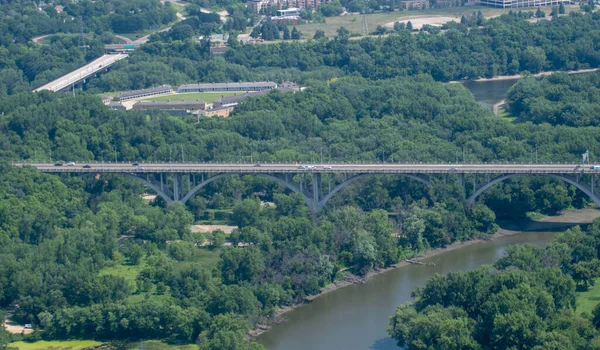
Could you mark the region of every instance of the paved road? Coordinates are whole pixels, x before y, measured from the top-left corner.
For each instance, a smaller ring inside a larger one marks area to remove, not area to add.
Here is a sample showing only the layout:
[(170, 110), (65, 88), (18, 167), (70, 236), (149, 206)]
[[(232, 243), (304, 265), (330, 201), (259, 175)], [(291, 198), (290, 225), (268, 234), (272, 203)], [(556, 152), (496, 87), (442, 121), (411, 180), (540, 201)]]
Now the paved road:
[[(95, 173), (103, 172), (130, 173), (150, 173), (165, 172), (188, 173), (300, 173), (308, 172), (319, 173), (386, 173), (409, 174), (440, 173), (481, 173), (496, 174), (529, 173), (570, 174), (581, 173), (600, 172), (600, 165), (596, 165), (599, 170), (594, 170), (592, 165), (586, 165), (582, 168), (580, 164), (441, 164), (402, 164), (394, 163), (378, 164), (340, 163), (303, 165), (307, 167), (313, 166), (315, 168), (301, 168), (301, 165), (287, 163), (263, 164), (227, 163), (142, 163), (138, 166), (134, 166), (130, 163), (78, 163), (73, 166), (56, 166), (52, 163), (14, 163), (15, 166), (31, 165), (43, 172), (72, 172)], [(92, 168), (83, 168), (87, 164)]]
[(82, 80), (87, 78), (104, 69), (110, 66), (116, 62), (125, 58), (129, 55), (126, 54), (108, 54), (102, 56), (75, 70), (62, 76), (61, 77), (42, 86), (32, 91), (36, 92), (44, 90), (60, 91)]

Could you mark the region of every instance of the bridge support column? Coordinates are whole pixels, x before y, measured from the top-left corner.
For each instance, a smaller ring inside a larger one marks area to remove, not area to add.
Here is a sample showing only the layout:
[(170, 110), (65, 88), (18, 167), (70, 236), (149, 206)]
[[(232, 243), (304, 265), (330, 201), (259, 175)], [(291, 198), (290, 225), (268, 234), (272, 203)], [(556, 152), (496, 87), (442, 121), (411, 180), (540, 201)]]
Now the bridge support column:
[(173, 176), (173, 199), (174, 201), (178, 201), (182, 199), (183, 186), (182, 185), (182, 175), (177, 173), (176, 172)]
[(321, 208), (316, 207), (319, 205), (321, 180), (321, 174), (319, 173), (313, 173), (312, 176), (312, 183), (313, 187), (312, 191), (312, 195), (311, 212), (313, 216), (313, 219), (317, 219), (316, 218), (317, 211)]
[(464, 174), (460, 173), (458, 175), (458, 181), (460, 186), (464, 186), (465, 184)]

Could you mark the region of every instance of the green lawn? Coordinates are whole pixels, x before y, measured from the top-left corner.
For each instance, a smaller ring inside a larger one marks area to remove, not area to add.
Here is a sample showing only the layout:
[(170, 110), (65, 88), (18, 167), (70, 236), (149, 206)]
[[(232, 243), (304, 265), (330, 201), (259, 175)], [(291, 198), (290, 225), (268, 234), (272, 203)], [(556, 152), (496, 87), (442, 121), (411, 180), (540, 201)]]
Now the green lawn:
[(31, 343), (23, 342), (15, 342), (8, 345), (11, 347), (15, 347), (21, 350), (64, 350), (78, 350), (101, 345), (103, 343), (99, 342), (90, 340), (74, 340), (72, 341), (39, 341)]
[(600, 303), (600, 279), (597, 279), (595, 285), (588, 290), (584, 292), (577, 292), (577, 313), (587, 312), (591, 314), (591, 313), (596, 305)]
[(203, 248), (199, 248), (192, 259), (188, 261), (176, 262), (175, 265), (175, 269), (179, 269), (192, 264), (199, 264), (208, 270), (212, 270), (217, 264), (219, 260), (220, 250), (218, 249)]
[(211, 103), (217, 100), (222, 96), (231, 96), (236, 94), (245, 93), (243, 92), (205, 92), (201, 93), (179, 93), (152, 97), (145, 100), (152, 101), (179, 101), (183, 100), (187, 101), (196, 100), (201, 100), (206, 102)]
[(137, 343), (133, 343), (126, 348), (129, 350), (145, 349), (146, 350), (160, 350), (164, 349), (171, 350), (195, 350), (199, 349), (197, 345), (193, 344), (183, 345), (170, 345), (161, 341), (153, 340), (145, 341)]
[(121, 276), (134, 285), (135, 285), (135, 280), (138, 275), (145, 265), (146, 264), (142, 263), (138, 265), (118, 265), (111, 267), (104, 268), (99, 272), (99, 276), (112, 275)]
[[(389, 12), (370, 14), (366, 15), (368, 28), (369, 32), (373, 32), (379, 25), (384, 25), (391, 22), (410, 19), (406, 17), (421, 16), (439, 16), (454, 17), (459, 23), (462, 15), (471, 15), (473, 12), (482, 11), (485, 17), (491, 17), (503, 14), (508, 13), (510, 9), (500, 9), (481, 6), (465, 6), (439, 9), (430, 9), (414, 11)], [(312, 38), (317, 30), (324, 30), (326, 37), (334, 37), (338, 28), (342, 26), (354, 33), (362, 33), (362, 18), (358, 13), (353, 15), (330, 17), (326, 18), (326, 23), (314, 23), (299, 25), (297, 27), (302, 33), (304, 38)], [(579, 10), (578, 6), (568, 6), (566, 11)], [(543, 11), (549, 14), (552, 8), (542, 8)], [(522, 9), (536, 11), (535, 7), (530, 9)]]
[[(368, 28), (369, 32), (373, 32), (378, 25), (384, 25), (388, 23), (406, 19), (413, 16), (440, 16), (455, 17), (458, 23), (463, 14), (470, 14), (481, 10), (486, 17), (508, 13), (509, 9), (498, 9), (480, 6), (466, 6), (464, 7), (459, 7), (440, 9), (432, 9), (413, 11), (391, 12), (387, 12), (371, 14), (366, 15)], [(360, 14), (353, 15), (330, 17), (326, 18), (326, 23), (313, 23), (296, 26), (305, 35), (303, 36), (312, 38), (317, 30), (323, 30), (328, 38), (337, 35), (336, 30), (342, 26), (354, 33), (362, 33), (362, 19)]]

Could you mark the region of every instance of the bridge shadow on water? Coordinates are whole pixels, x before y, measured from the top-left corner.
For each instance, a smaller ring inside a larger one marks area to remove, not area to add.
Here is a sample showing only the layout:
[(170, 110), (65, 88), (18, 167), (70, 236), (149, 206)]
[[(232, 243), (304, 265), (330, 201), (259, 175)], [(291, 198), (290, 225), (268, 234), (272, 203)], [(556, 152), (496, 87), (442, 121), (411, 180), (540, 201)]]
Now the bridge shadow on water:
[(591, 223), (583, 220), (579, 221), (540, 221), (529, 219), (524, 219), (519, 221), (501, 220), (496, 221), (502, 230), (511, 231), (536, 232), (560, 232), (579, 225), (584, 231)]
[(386, 337), (378, 340), (373, 343), (369, 348), (369, 350), (396, 350), (400, 349), (397, 345), (395, 340), (390, 337)]

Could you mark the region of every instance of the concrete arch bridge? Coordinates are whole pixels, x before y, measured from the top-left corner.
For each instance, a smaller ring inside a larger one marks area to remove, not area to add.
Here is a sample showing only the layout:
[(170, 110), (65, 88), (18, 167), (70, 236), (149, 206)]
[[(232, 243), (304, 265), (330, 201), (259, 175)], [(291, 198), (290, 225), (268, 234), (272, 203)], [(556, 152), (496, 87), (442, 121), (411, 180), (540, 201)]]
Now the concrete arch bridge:
[[(456, 174), (460, 185), (466, 185), (465, 175), (473, 182), (468, 201), (472, 203), (486, 190), (498, 183), (513, 177), (536, 174), (549, 176), (574, 186), (588, 196), (596, 205), (600, 207), (600, 196), (595, 190), (596, 174), (600, 173), (600, 165), (558, 163), (554, 164), (478, 163), (467, 164), (462, 163), (336, 163), (303, 165), (284, 163), (249, 164), (243, 163), (71, 163), (60, 165), (53, 163), (14, 163), (13, 166), (33, 166), (42, 172), (53, 173), (114, 173), (123, 174), (140, 182), (155, 192), (167, 202), (178, 201), (185, 203), (204, 187), (214, 181), (232, 174), (253, 174), (267, 178), (296, 193), (300, 193), (314, 214), (323, 208), (334, 195), (349, 185), (368, 176), (380, 174), (394, 174), (401, 175), (431, 187), (430, 174)], [(339, 180), (331, 184), (332, 174), (338, 175)], [(327, 179), (325, 185), (323, 178)]]

